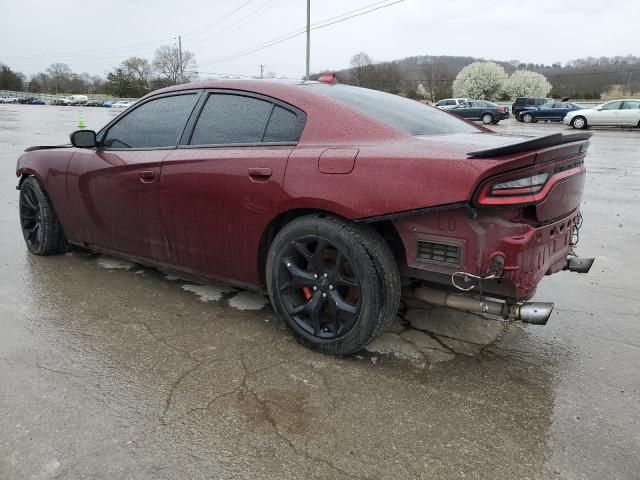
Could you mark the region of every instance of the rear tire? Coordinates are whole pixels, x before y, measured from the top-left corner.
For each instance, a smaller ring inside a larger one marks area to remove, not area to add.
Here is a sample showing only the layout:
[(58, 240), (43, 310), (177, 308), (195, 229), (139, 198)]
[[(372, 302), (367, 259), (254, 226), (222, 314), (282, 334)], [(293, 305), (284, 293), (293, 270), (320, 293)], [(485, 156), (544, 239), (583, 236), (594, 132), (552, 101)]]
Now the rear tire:
[(487, 125), (492, 123), (494, 122), (494, 118), (492, 114), (488, 113), (484, 113), (482, 117), (482, 122)]
[(34, 254), (44, 256), (62, 253), (69, 250), (69, 246), (63, 230), (49, 197), (36, 178), (32, 176), (24, 180), (20, 186), (19, 205), (20, 222), (25, 242), (29, 251)]
[(269, 250), (266, 269), (267, 288), (275, 312), (298, 341), (311, 349), (327, 354), (342, 356), (355, 353), (384, 331), (395, 317), (399, 305), (401, 290), (398, 267), (390, 248), (376, 230), (336, 218), (319, 214), (301, 217), (286, 225), (276, 236)]
[(571, 126), (575, 129), (586, 129), (588, 125), (587, 126), (587, 121), (585, 117), (581, 116), (577, 116), (571, 120)]

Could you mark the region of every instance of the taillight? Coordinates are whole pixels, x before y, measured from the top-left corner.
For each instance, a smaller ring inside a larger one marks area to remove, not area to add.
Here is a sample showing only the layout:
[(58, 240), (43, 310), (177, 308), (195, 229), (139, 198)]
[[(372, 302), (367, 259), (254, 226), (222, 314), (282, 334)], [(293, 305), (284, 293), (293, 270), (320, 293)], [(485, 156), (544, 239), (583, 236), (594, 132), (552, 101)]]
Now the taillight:
[(499, 107), (498, 110), (500, 113), (504, 113), (505, 112), (505, 108), (503, 107)]
[(570, 164), (541, 165), (503, 174), (489, 179), (482, 183), (475, 197), (475, 204), (482, 205), (507, 206), (537, 203), (545, 198), (553, 186), (564, 179), (576, 175), (584, 174), (586, 170), (582, 162)]

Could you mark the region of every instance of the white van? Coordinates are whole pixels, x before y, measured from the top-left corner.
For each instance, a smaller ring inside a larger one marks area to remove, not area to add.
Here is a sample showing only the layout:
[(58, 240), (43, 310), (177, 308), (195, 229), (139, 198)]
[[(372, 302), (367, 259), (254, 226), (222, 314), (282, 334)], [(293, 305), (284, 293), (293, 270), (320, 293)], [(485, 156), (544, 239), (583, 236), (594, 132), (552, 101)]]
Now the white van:
[(71, 105), (83, 105), (87, 103), (89, 99), (86, 95), (72, 95), (64, 98), (64, 100), (66, 104)]

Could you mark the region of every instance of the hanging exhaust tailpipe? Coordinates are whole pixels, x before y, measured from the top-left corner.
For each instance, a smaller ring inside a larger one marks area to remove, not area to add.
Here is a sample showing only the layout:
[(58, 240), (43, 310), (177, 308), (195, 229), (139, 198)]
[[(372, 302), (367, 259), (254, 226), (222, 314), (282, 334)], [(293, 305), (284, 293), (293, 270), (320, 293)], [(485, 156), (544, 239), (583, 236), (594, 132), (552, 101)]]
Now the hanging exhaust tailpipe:
[(571, 256), (567, 258), (567, 263), (564, 269), (572, 272), (581, 273), (588, 273), (596, 258), (587, 258)]
[(415, 298), (421, 301), (438, 306), (444, 306), (458, 310), (466, 311), (474, 313), (485, 313), (501, 317), (505, 319), (512, 318), (529, 324), (542, 325), (546, 324), (552, 312), (554, 303), (530, 302), (510, 304), (496, 300), (480, 299), (465, 294), (447, 293), (447, 292), (423, 286), (415, 289), (414, 294)]

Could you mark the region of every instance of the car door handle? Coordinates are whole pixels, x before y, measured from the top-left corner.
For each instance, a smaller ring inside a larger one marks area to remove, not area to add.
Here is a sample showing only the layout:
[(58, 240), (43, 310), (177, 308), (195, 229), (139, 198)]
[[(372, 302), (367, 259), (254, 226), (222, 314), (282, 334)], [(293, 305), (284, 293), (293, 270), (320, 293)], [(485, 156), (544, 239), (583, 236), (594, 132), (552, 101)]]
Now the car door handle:
[(272, 176), (272, 169), (263, 167), (255, 167), (253, 168), (249, 168), (248, 171), (249, 177), (255, 181), (265, 181)]
[(149, 170), (145, 171), (141, 171), (139, 174), (139, 179), (144, 183), (148, 183), (153, 181), (155, 177), (155, 171)]

